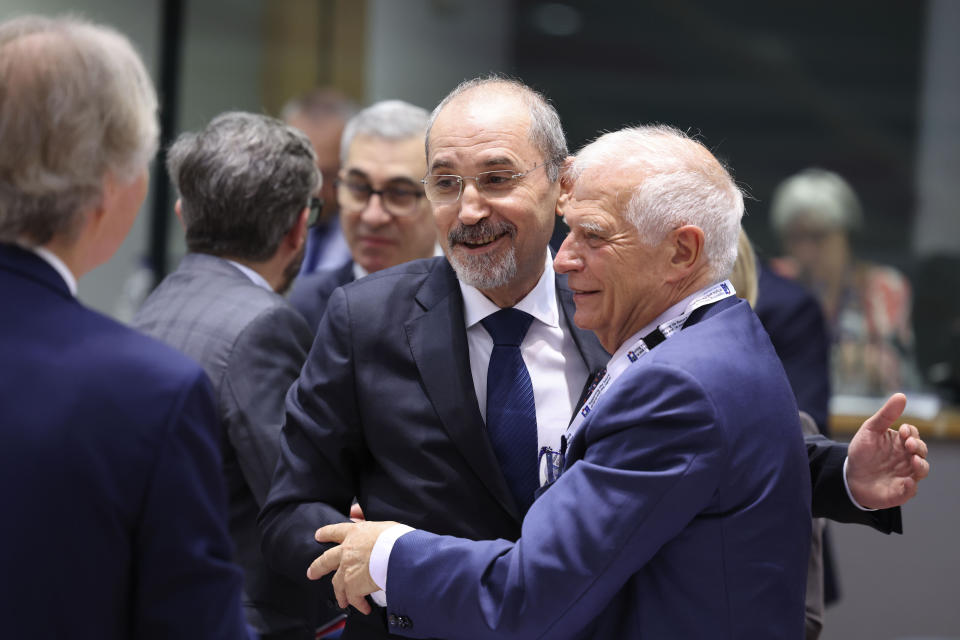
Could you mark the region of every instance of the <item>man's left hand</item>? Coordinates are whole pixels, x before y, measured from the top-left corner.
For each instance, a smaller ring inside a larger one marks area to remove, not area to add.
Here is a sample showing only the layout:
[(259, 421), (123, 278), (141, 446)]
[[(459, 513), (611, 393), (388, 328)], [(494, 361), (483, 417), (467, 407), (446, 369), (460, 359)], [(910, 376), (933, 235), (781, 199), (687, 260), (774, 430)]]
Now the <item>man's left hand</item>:
[(397, 523), (393, 522), (364, 522), (331, 524), (318, 529), (315, 534), (315, 539), (322, 543), (334, 542), (338, 544), (313, 561), (307, 571), (307, 577), (313, 581), (335, 570), (332, 580), (335, 594), (339, 607), (346, 608), (349, 604), (365, 615), (371, 613), (371, 608), (365, 597), (381, 589), (370, 576), (369, 567), (370, 556), (377, 539), (381, 533)]

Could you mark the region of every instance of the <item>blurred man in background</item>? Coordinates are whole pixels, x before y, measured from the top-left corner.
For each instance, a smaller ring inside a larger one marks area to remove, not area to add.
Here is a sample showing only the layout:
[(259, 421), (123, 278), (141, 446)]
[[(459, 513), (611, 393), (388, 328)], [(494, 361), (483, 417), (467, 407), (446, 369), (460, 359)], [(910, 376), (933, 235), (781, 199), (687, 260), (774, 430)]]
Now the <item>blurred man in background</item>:
[(0, 420), (0, 498), (5, 510), (0, 532), (0, 635), (11, 638), (211, 638), (234, 639), (247, 636), (240, 607), (241, 572), (231, 561), (217, 419), (206, 376), (198, 365), (171, 348), (83, 307), (76, 299), (76, 279), (109, 259), (129, 232), (147, 191), (147, 167), (157, 148), (156, 95), (143, 64), (126, 38), (109, 28), (69, 18), (24, 17), (0, 25), (0, 273)]
[(290, 101), (284, 106), (281, 116), (286, 123), (305, 133), (315, 148), (317, 167), (321, 170), (323, 186), (320, 196), (324, 203), (317, 222), (309, 232), (305, 256), (300, 271), (305, 274), (321, 269), (328, 269), (340, 266), (350, 259), (350, 253), (339, 224), (334, 187), (339, 166), (340, 140), (347, 121), (356, 113), (357, 106), (336, 89), (320, 87), (312, 90)]
[(134, 319), (134, 326), (184, 352), (202, 365), (213, 382), (223, 431), (224, 472), (229, 492), (229, 523), (238, 562), (244, 569), (244, 603), (247, 619), (263, 639), (312, 639), (317, 626), (337, 612), (324, 613), (318, 590), (304, 580), (294, 581), (269, 569), (261, 556), (256, 516), (267, 493), (277, 456), (285, 392), (297, 376), (311, 344), (313, 332), (281, 295), (296, 275), (303, 255), (311, 204), (316, 212), (320, 177), (310, 142), (302, 132), (266, 116), (237, 112), (219, 115), (201, 131), (182, 135), (167, 152), (168, 171), (180, 195), (175, 208), (185, 227), (188, 254), (148, 298)]
[(341, 166), (336, 191), (342, 229), (353, 258), (341, 267), (324, 270), (298, 278), (291, 294), (290, 301), (305, 317), (312, 328), (316, 329), (330, 296), (335, 288), (376, 271), (415, 259), (430, 257), (436, 252), (436, 230), (429, 202), (426, 198), (420, 180), (427, 171), (423, 145), (429, 114), (423, 109), (399, 100), (392, 100), (377, 103), (363, 110), (351, 119), (344, 130), (341, 148)]

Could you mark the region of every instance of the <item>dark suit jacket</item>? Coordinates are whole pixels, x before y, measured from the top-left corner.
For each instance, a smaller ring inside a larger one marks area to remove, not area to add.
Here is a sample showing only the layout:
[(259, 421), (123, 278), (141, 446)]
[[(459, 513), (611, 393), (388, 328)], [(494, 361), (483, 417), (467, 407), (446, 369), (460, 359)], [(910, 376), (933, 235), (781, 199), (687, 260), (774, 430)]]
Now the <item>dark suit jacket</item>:
[(84, 307), (71, 294), (60, 276), (40, 257), (16, 247), (0, 244), (0, 411), (0, 577), (0, 635), (11, 638), (86, 638), (100, 640), (135, 638), (241, 638), (247, 634), (240, 608), (241, 571), (231, 562), (232, 551), (226, 525), (226, 498), (222, 476), (217, 421), (209, 384), (201, 368), (176, 351)]
[(783, 364), (797, 399), (798, 407), (812, 416), (822, 434), (829, 436), (827, 421), (830, 395), (830, 342), (820, 305), (813, 296), (801, 285), (776, 274), (758, 262), (758, 292), (755, 311), (769, 335), (775, 349)]
[(248, 621), (259, 633), (300, 630), (305, 638), (312, 638), (314, 628), (330, 617), (317, 609), (326, 604), (317, 587), (302, 577), (295, 581), (269, 569), (262, 556), (256, 517), (268, 491), (279, 450), (279, 435), (283, 417), (283, 399), (291, 383), (297, 378), (314, 333), (281, 296), (258, 285), (226, 260), (206, 254), (186, 254), (176, 271), (166, 277), (145, 302), (133, 320), (136, 327), (174, 347), (202, 364), (213, 383), (225, 439), (223, 444), (224, 472), (229, 491), (230, 532), (234, 539), (238, 561), (245, 573), (244, 600)]
[(313, 331), (318, 327), (330, 297), (335, 289), (354, 280), (353, 261), (349, 261), (342, 266), (335, 269), (319, 271), (312, 273), (298, 276), (294, 283), (289, 299), (290, 304), (302, 314)]
[[(485, 432), (471, 376), (462, 300), (456, 276), (444, 258), (413, 261), (369, 276), (334, 291), (301, 377), (288, 395), (280, 461), (261, 520), (266, 556), (290, 576), (302, 576), (309, 564), (322, 550), (312, 538), (317, 526), (343, 520), (355, 495), (369, 520), (399, 520), (415, 526), (470, 538), (518, 538), (521, 519)], [(573, 336), (589, 370), (603, 365), (608, 358), (592, 333), (574, 329)], [(385, 637), (386, 630), (380, 617), (350, 616), (347, 637)], [(572, 327), (573, 299), (561, 276), (558, 280), (558, 301), (568, 324)]]
[(523, 535), (515, 544), (505, 540), (475, 542), (416, 531), (398, 539), (390, 557), (387, 588), (390, 615), (403, 635), (453, 637), (466, 628), (471, 638), (650, 638), (803, 638), (804, 599), (810, 540), (810, 487), (807, 462), (795, 402), (783, 369), (761, 325), (745, 301), (727, 298), (693, 315), (683, 330), (639, 359), (613, 383), (570, 440), (563, 475), (533, 505), (523, 522)]

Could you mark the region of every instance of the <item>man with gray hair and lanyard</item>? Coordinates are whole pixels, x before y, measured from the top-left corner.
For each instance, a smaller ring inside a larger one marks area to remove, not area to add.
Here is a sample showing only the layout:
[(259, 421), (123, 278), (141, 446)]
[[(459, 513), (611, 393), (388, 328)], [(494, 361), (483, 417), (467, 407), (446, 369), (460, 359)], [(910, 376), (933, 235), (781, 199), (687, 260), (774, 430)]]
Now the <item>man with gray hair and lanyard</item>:
[(303, 133), (271, 117), (234, 111), (216, 117), (200, 132), (182, 134), (167, 153), (168, 171), (180, 195), (175, 208), (184, 225), (189, 252), (144, 303), (133, 320), (136, 327), (185, 353), (203, 366), (214, 385), (223, 435), (224, 472), (229, 494), (229, 524), (236, 548), (236, 560), (244, 570), (244, 603), (247, 619), (264, 640), (312, 640), (317, 627), (339, 612), (328, 610), (318, 589), (270, 570), (260, 552), (256, 516), (266, 495), (277, 457), (284, 395), (299, 372), (311, 344), (314, 332), (282, 297), (300, 268), (310, 216), (319, 210), (316, 194), (321, 180), (311, 144)]

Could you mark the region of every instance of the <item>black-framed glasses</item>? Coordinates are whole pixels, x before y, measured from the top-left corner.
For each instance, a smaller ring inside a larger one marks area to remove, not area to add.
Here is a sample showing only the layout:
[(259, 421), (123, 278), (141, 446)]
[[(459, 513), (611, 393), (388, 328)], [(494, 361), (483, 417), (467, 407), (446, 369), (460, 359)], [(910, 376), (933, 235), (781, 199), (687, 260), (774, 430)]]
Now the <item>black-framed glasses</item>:
[(371, 197), (375, 195), (380, 196), (382, 208), (395, 217), (404, 217), (416, 213), (420, 198), (424, 196), (424, 192), (414, 187), (412, 182), (404, 181), (389, 183), (381, 189), (374, 189), (370, 183), (364, 180), (353, 177), (349, 177), (342, 179), (338, 179), (335, 183), (338, 189), (338, 202), (341, 208), (348, 210), (362, 210), (367, 206)]
[(308, 227), (312, 227), (316, 225), (319, 220), (319, 215), (323, 208), (324, 204), (324, 199), (320, 197), (312, 196), (308, 201), (309, 212), (307, 221)]
[(458, 201), (462, 194), (465, 180), (474, 180), (480, 193), (491, 198), (506, 196), (513, 190), (520, 180), (535, 170), (544, 166), (542, 162), (523, 172), (517, 172), (513, 170), (497, 170), (479, 173), (475, 176), (463, 176), (451, 174), (434, 174), (428, 175), (421, 180), (424, 185), (426, 197), (434, 204), (448, 204)]

